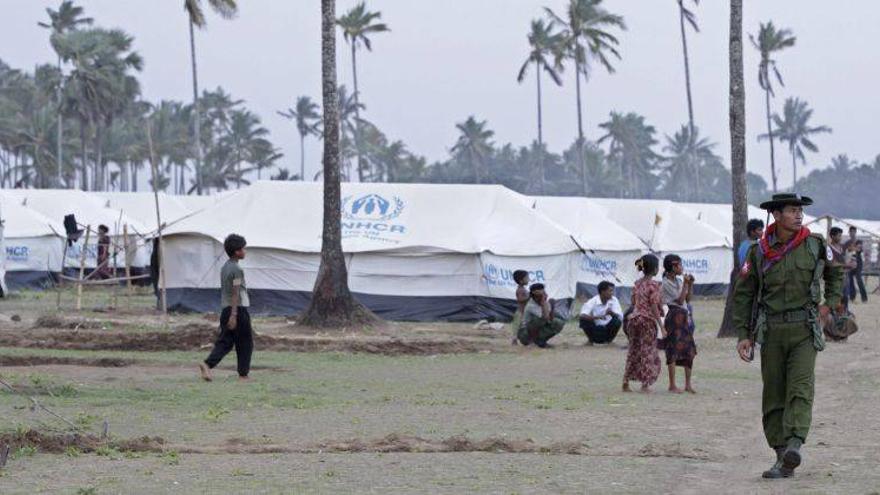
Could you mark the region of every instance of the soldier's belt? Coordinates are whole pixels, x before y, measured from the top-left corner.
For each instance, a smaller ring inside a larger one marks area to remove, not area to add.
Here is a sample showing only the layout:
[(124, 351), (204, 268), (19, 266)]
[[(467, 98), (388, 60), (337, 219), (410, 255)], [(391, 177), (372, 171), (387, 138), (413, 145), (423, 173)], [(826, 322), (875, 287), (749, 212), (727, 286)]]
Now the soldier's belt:
[(769, 323), (788, 323), (803, 322), (809, 320), (809, 312), (805, 310), (793, 310), (785, 312), (766, 315), (766, 321)]

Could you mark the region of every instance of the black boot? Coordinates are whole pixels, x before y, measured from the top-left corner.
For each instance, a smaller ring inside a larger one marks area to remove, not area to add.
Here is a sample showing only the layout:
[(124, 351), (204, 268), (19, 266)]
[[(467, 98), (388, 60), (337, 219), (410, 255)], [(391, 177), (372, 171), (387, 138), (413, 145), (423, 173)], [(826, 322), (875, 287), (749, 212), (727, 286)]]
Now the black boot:
[(796, 437), (793, 437), (788, 440), (787, 446), (783, 455), (783, 469), (793, 472), (801, 463), (802, 458), (800, 453), (800, 449), (804, 441)]
[(768, 479), (780, 479), (786, 477), (783, 473), (783, 457), (787, 447), (775, 447), (774, 449), (776, 453), (776, 461), (773, 466), (762, 474), (762, 477)]

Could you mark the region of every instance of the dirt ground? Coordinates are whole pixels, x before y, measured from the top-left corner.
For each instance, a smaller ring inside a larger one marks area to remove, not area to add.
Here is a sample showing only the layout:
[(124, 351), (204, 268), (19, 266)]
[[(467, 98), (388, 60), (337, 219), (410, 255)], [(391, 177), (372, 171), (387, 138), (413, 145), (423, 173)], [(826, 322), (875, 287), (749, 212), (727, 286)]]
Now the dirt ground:
[[(0, 302), (0, 314), (21, 316), (21, 322), (0, 320), (0, 377), (82, 428), (78, 437), (65, 432), (65, 424), (32, 406), (28, 398), (0, 390), (0, 442), (12, 445), (10, 461), (0, 472), (0, 493), (648, 493), (880, 493), (880, 411), (880, 303), (854, 306), (861, 329), (845, 343), (829, 344), (818, 360), (814, 424), (796, 479), (772, 482), (759, 479), (772, 458), (761, 433), (759, 365), (742, 363), (734, 356), (733, 341), (714, 338), (722, 307), (720, 300), (696, 303), (699, 353), (694, 371), (697, 396), (665, 393), (668, 382), (665, 371), (652, 394), (624, 394), (619, 390), (625, 355), (623, 335), (612, 346), (585, 347), (581, 331), (570, 324), (550, 350), (510, 346), (509, 330), (478, 329), (464, 324), (390, 324), (386, 327), (342, 332), (308, 332), (284, 318), (255, 320), (259, 337), (251, 384), (235, 381), (234, 354), (226, 358), (213, 383), (199, 383), (195, 369), (214, 333), (215, 317), (177, 314), (167, 321), (149, 311), (149, 298), (137, 297), (129, 310), (110, 311), (98, 305), (107, 295), (93, 294), (83, 314), (55, 310), (54, 299), (31, 295)], [(105, 421), (110, 435), (101, 435)]]

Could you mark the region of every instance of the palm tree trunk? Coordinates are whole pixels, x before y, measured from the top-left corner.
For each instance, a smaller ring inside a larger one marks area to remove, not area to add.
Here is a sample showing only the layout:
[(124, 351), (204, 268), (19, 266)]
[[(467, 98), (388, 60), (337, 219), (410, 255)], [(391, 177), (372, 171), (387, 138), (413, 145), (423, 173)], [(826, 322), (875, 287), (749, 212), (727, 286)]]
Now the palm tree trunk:
[(688, 109), (689, 123), (689, 129), (692, 137), (694, 134), (694, 120), (692, 99), (690, 77), (689, 62), (689, 58), (686, 35), (684, 8), (682, 4), (682, 0), (679, 0), (680, 16), (680, 25), (683, 50), (686, 85), (686, 92)]
[(138, 189), (138, 168), (133, 162), (132, 167), (132, 173), (131, 177), (132, 191), (137, 193)]
[(357, 75), (356, 56), (356, 44), (352, 41), (351, 46), (353, 83), (354, 89), (355, 113), (355, 134), (354, 141), (357, 158), (357, 169), (359, 182), (364, 182), (366, 165), (363, 159), (361, 149), (361, 133), (359, 111), (359, 95)]
[(202, 170), (203, 152), (200, 137), (200, 107), (197, 74), (196, 52), (194, 36), (194, 25), (191, 18), (188, 17), (189, 21), (189, 26), (193, 90), (193, 132), (195, 151), (195, 174), (197, 195), (202, 195)]
[(747, 212), (748, 204), (747, 200), (745, 126), (745, 98), (742, 37), (742, 22), (743, 0), (730, 0), (729, 65), (729, 121), (731, 136), (731, 158), (733, 226), (734, 248), (731, 253), (733, 264), (722, 323), (717, 337), (732, 337), (737, 334), (732, 324), (732, 314), (733, 288), (737, 271), (737, 249), (746, 234)]
[(790, 151), (792, 156), (792, 165), (793, 177), (792, 192), (796, 192), (797, 178), (797, 160), (794, 147), (790, 147)]
[(773, 137), (771, 118), (770, 97), (770, 92), (769, 87), (765, 89), (766, 118), (767, 122), (767, 129), (770, 147), (770, 162), (771, 168), (772, 190), (773, 194), (777, 192), (777, 176), (775, 166), (774, 135)]
[(539, 61), (536, 68), (537, 105), (538, 133), (538, 152), (537, 154), (538, 168), (540, 176), (540, 182), (539, 186), (540, 194), (545, 194), (545, 175), (543, 155), (543, 143), (542, 120), (542, 105), (541, 82), (541, 62)]
[(304, 141), (305, 135), (301, 133), (300, 135), (301, 141), (301, 166), (300, 181), (305, 181), (304, 169), (305, 163), (305, 158)]
[(588, 191), (587, 174), (583, 151), (584, 143), (584, 136), (582, 120), (582, 112), (581, 91), (580, 78), (581, 72), (580, 63), (576, 58), (576, 93), (577, 115), (578, 129), (577, 152), (578, 163), (582, 171), (581, 178), (583, 191), (585, 196), (588, 195)]
[(302, 324), (309, 326), (342, 328), (357, 323), (376, 321), (375, 317), (354, 299), (348, 287), (347, 270), (341, 244), (341, 191), (339, 163), (339, 123), (338, 90), (336, 72), (336, 27), (335, 0), (321, 0), (322, 14), (322, 74), (324, 129), (324, 153), (323, 170), (324, 174), (323, 225), (321, 260), (310, 303), (301, 320)]
[(88, 168), (87, 149), (86, 126), (85, 122), (81, 121), (80, 124), (81, 156), (82, 181), (79, 187), (84, 191), (88, 191)]
[[(63, 118), (61, 108), (62, 100), (61, 85), (60, 80), (56, 92), (59, 108), (58, 107), (57, 138), (57, 151), (56, 155), (57, 163), (57, 187), (62, 188), (62, 175), (63, 153)], [(58, 57), (58, 64), (59, 76), (61, 73), (62, 67), (62, 63), (60, 55)]]
[(103, 126), (99, 121), (95, 128), (95, 162), (94, 185), (93, 190), (103, 190), (105, 182), (105, 171), (103, 167)]

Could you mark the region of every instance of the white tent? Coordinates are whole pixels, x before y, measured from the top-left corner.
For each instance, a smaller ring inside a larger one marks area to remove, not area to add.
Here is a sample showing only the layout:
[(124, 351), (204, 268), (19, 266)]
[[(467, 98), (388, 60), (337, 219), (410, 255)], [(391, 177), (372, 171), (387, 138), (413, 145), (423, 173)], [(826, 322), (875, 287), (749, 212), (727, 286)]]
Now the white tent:
[[(140, 235), (149, 236), (158, 231), (155, 198), (153, 192), (94, 192), (93, 195), (105, 201), (105, 206), (121, 211), (126, 215), (137, 220), (148, 227), (149, 232), (139, 232)], [(184, 196), (169, 195), (161, 192), (158, 195), (162, 223), (167, 226), (203, 208), (193, 208), (191, 204), (182, 199)]]
[(41, 214), (14, 201), (2, 201), (2, 217), (5, 249), (4, 254), (7, 286), (13, 290), (24, 288), (42, 288), (53, 284), (53, 276), (60, 273), (63, 254), (64, 230), (62, 226)]
[[(0, 200), (7, 202), (16, 202), (42, 214), (54, 222), (61, 223), (66, 215), (74, 214), (78, 223), (91, 226), (92, 232), (86, 252), (85, 267), (91, 269), (95, 268), (97, 264), (96, 232), (99, 225), (106, 225), (114, 242), (119, 245), (123, 244), (123, 227), (127, 225), (130, 236), (129, 241), (130, 246), (129, 261), (133, 267), (146, 267), (149, 263), (149, 252), (143, 248), (142, 243), (135, 243), (136, 237), (132, 232), (148, 232), (149, 228), (135, 219), (116, 209), (108, 208), (105, 201), (79, 190), (56, 189), (9, 189), (0, 191)], [(67, 255), (64, 264), (64, 268), (79, 268), (83, 239), (67, 249)], [(125, 257), (115, 257), (115, 268), (123, 268), (125, 264)]]
[[(727, 236), (728, 242), (732, 245), (734, 237), (732, 231), (732, 207), (730, 204), (710, 203), (674, 203), (692, 214), (694, 218), (707, 224)], [(748, 219), (754, 218), (766, 222), (767, 212), (755, 206), (748, 205)]]
[[(499, 186), (345, 183), (342, 187), (342, 242), (348, 266), (349, 285), (360, 301), (385, 318), (407, 320), (469, 320), (491, 316), (506, 318), (512, 313), (515, 288), (511, 273), (518, 268), (530, 271), (532, 281), (545, 283), (552, 298), (573, 298), (576, 281), (573, 268), (581, 251), (568, 232), (527, 206), (518, 194)], [(220, 203), (168, 227), (166, 240), (166, 271), (169, 308), (204, 311), (217, 309), (220, 266), (226, 261), (221, 242), (230, 231), (246, 236), (249, 248), (243, 264), (254, 310), (261, 313), (288, 314), (304, 309), (316, 279), (321, 250), (323, 187), (320, 183), (260, 182), (231, 195)]]
[(603, 207), (608, 217), (638, 237), (649, 249), (660, 257), (672, 253), (681, 256), (685, 272), (693, 274), (696, 278), (695, 290), (701, 294), (721, 294), (728, 284), (732, 267), (731, 242), (725, 234), (704, 222), (696, 221), (692, 212), (670, 201), (664, 200), (639, 200), (595, 198), (591, 200)]
[[(5, 280), (6, 276), (6, 267), (5, 254), (0, 260), (0, 296), (5, 297), (7, 293), (7, 288)], [(4, 222), (0, 221), (0, 252), (5, 253), (4, 226)], [(0, 204), (0, 220), (2, 220), (2, 216), (3, 212), (2, 208), (2, 204)]]
[(577, 268), (578, 291), (582, 294), (593, 295), (599, 282), (607, 280), (620, 287), (632, 287), (638, 276), (634, 262), (648, 248), (639, 238), (610, 219), (603, 207), (599, 206), (589, 199), (581, 197), (531, 197), (526, 199), (534, 208), (571, 233), (585, 251), (581, 256)]

